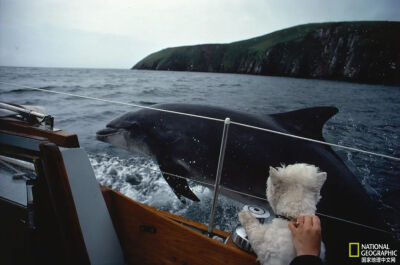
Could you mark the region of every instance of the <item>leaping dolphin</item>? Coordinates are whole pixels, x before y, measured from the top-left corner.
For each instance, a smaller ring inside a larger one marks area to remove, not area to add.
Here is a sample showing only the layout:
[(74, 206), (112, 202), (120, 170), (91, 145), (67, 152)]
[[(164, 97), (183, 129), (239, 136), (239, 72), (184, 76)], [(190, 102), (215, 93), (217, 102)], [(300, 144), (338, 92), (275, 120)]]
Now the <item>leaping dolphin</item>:
[[(328, 146), (231, 124), (230, 126), (221, 183), (226, 189), (221, 189), (225, 194), (235, 199), (243, 200), (243, 197), (238, 197), (236, 193), (229, 192), (229, 189), (247, 193), (264, 198), (269, 167), (299, 162), (313, 164), (317, 166), (329, 176), (321, 192), (322, 197), (317, 210), (326, 214), (380, 228), (386, 228), (374, 205), (356, 178), (337, 155)], [(154, 157), (163, 171), (202, 181), (210, 184), (214, 184), (223, 126), (222, 122), (145, 109), (127, 113), (111, 121), (106, 128), (97, 132), (97, 139), (131, 151), (140, 152)], [(228, 117), (233, 121), (323, 141), (322, 128), (326, 121), (339, 111), (334, 107), (317, 107), (270, 115), (261, 117), (218, 107), (188, 104), (159, 104), (155, 108), (223, 119)], [(325, 232), (325, 237), (336, 241), (339, 245), (331, 258), (337, 255), (345, 257), (347, 253), (347, 239), (349, 235), (355, 235), (350, 240), (360, 240), (365, 231), (334, 222), (325, 221), (325, 226), (329, 226), (329, 232)], [(190, 189), (186, 181), (175, 177), (163, 176), (179, 198), (183, 196), (193, 200), (198, 200), (196, 196)], [(343, 239), (338, 241), (338, 233), (347, 233)]]

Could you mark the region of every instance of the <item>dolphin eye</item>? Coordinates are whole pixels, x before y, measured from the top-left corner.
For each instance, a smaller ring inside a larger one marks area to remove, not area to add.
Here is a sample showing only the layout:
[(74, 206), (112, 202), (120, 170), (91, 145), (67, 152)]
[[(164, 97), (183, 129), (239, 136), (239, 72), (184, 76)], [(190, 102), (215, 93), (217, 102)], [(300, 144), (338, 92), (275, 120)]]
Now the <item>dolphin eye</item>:
[(139, 124), (137, 124), (136, 122), (131, 124), (127, 127), (127, 129), (134, 130), (139, 130), (140, 128)]

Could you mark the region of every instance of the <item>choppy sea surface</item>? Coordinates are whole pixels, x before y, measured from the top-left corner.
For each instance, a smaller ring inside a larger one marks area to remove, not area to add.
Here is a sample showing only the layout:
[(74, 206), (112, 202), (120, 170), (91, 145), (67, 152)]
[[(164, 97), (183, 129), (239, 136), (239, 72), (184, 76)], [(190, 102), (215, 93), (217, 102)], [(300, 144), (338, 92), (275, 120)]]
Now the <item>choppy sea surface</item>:
[[(259, 115), (264, 115), (317, 106), (336, 106), (340, 111), (324, 125), (323, 134), (326, 141), (398, 157), (400, 157), (400, 87), (360, 84), (330, 81), (231, 74), (199, 73), (162, 71), (149, 71), (105, 69), (33, 68), (0, 67), (0, 82), (12, 83), (18, 85), (40, 88), (50, 91), (56, 91), (148, 106), (159, 103), (192, 103), (219, 106)], [(98, 181), (136, 200), (161, 209), (190, 218), (203, 223), (208, 223), (208, 217), (211, 206), (212, 191), (207, 188), (191, 183), (192, 189), (201, 200), (199, 203), (188, 201), (184, 205), (177, 199), (161, 175), (157, 163), (148, 158), (121, 150), (95, 139), (95, 132), (103, 128), (112, 119), (135, 108), (127, 106), (68, 96), (36, 91), (29, 89), (0, 83), (0, 101), (26, 105), (37, 105), (45, 107), (47, 112), (55, 117), (55, 127), (78, 134), (81, 145), (88, 153)], [(380, 213), (400, 239), (400, 162), (345, 150), (333, 148), (362, 184), (366, 191), (377, 204)], [(238, 222), (237, 214), (243, 205), (220, 195), (216, 216), (216, 226), (227, 231), (234, 229)]]

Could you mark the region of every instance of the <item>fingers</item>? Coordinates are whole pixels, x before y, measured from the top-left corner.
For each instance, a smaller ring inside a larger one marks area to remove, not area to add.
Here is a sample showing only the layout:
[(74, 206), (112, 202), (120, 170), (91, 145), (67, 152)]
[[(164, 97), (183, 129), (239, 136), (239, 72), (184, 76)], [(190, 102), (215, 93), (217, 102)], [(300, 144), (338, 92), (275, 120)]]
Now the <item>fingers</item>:
[(304, 222), (304, 216), (299, 216), (298, 218), (297, 216), (297, 221), (299, 224), (303, 224)]
[(305, 228), (320, 227), (320, 219), (316, 216), (298, 216), (296, 224), (299, 225), (304, 225)]
[(296, 233), (296, 228), (297, 228), (294, 222), (289, 222), (289, 224), (288, 225), (290, 230), (293, 235)]
[(304, 216), (304, 226), (308, 228), (311, 228), (312, 226), (312, 217), (310, 216)]
[(318, 216), (314, 216), (312, 217), (313, 227), (319, 227), (321, 226), (319, 217)]
[(314, 231), (315, 231), (319, 234), (321, 234), (321, 225), (319, 217), (315, 216), (313, 216), (313, 227)]
[(294, 227), (296, 228), (300, 226), (304, 225), (304, 228), (320, 228), (321, 224), (320, 225), (320, 220), (318, 216), (298, 216), (295, 223), (293, 223)]

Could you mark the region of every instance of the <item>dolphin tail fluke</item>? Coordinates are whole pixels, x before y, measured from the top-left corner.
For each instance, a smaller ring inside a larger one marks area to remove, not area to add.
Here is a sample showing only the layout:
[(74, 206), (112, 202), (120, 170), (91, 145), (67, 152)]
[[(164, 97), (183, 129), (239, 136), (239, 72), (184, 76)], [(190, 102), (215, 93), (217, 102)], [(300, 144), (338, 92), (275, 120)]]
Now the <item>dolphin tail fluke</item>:
[(185, 200), (181, 197), (185, 197), (193, 201), (200, 201), (198, 197), (192, 192), (187, 182), (187, 180), (180, 178), (172, 176), (164, 176), (165, 179), (175, 194), (181, 202), (185, 203)]
[(275, 114), (271, 115), (276, 119), (285, 124), (287, 128), (298, 132), (297, 134), (301, 136), (309, 137), (314, 139), (323, 140), (322, 129), (327, 120), (328, 120), (338, 112), (338, 109), (335, 107), (316, 107), (312, 108), (303, 109), (284, 113)]

